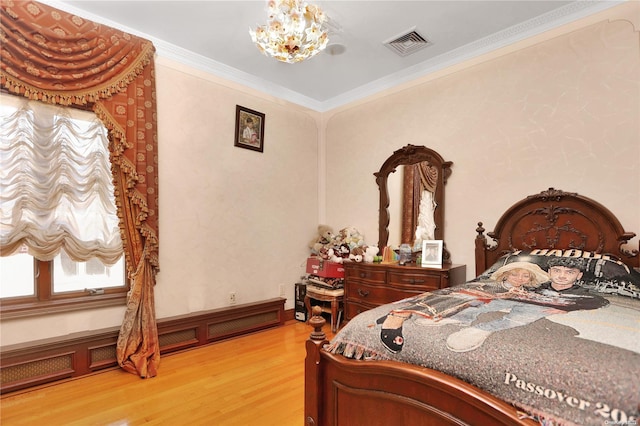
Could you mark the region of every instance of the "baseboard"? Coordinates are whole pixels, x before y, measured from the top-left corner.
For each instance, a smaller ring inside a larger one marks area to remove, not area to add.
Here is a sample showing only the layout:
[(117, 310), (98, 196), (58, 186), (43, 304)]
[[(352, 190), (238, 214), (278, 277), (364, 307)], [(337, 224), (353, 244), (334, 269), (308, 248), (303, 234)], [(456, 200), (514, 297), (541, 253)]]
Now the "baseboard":
[(289, 309), (284, 311), (284, 316), (285, 322), (287, 322), (295, 319), (295, 310), (293, 309)]
[[(116, 344), (119, 331), (119, 326), (98, 331), (76, 333), (71, 335), (3, 347), (0, 353), (0, 390), (1, 394), (57, 381), (92, 374), (102, 370), (118, 367), (116, 356)], [(267, 328), (283, 325), (287, 319), (284, 310), (285, 298), (277, 298), (264, 301), (222, 308), (209, 311), (157, 320), (157, 324), (161, 355), (204, 345)]]

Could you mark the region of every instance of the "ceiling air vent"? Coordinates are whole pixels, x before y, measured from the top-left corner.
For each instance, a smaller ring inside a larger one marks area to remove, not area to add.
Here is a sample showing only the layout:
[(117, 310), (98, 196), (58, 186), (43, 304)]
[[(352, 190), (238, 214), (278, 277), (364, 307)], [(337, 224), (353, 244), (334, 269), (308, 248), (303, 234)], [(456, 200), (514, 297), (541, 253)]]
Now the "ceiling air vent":
[(384, 42), (385, 45), (400, 56), (404, 57), (414, 53), (419, 50), (431, 44), (429, 41), (422, 36), (413, 28), (408, 31), (391, 39)]

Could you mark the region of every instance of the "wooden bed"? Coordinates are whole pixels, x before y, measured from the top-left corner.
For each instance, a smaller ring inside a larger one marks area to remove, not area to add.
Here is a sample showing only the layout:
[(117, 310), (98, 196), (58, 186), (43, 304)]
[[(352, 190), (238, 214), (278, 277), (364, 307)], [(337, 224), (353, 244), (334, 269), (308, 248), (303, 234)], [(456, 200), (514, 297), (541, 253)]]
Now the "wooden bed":
[[(309, 321), (314, 329), (306, 343), (305, 378), (305, 425), (441, 425), (445, 424), (494, 425), (537, 425), (535, 421), (525, 418), (511, 405), (465, 382), (434, 370), (393, 361), (366, 361), (349, 359), (328, 353), (323, 347), (328, 342), (322, 330), (325, 320), (316, 313)], [(636, 234), (624, 230), (616, 216), (600, 203), (580, 195), (550, 188), (538, 194), (526, 197), (509, 208), (497, 222), (494, 231), (486, 233), (480, 222), (475, 240), (476, 275), (481, 274), (504, 254), (517, 249), (528, 250), (539, 248), (574, 249), (614, 255), (630, 267), (640, 267), (640, 258), (637, 248), (631, 248), (629, 242)]]

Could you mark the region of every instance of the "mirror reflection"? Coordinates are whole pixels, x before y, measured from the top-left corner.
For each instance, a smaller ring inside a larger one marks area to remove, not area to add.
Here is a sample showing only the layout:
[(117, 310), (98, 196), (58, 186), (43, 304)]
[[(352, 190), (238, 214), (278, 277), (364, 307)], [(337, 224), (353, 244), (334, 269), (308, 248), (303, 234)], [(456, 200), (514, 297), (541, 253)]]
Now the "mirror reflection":
[(403, 185), (404, 180), (403, 175), (399, 169), (396, 173), (391, 173), (388, 177), (388, 190), (390, 195), (389, 212), (390, 221), (388, 229), (389, 233), (388, 240), (390, 245), (394, 246), (399, 246), (403, 241), (403, 220), (404, 216)]
[(436, 227), (435, 216), (436, 205), (435, 194), (438, 181), (438, 169), (427, 161), (423, 161), (415, 164), (402, 166), (404, 181), (401, 206), (403, 211), (401, 227), (403, 234), (400, 242), (409, 244), (416, 250), (421, 249), (423, 240), (434, 240)]

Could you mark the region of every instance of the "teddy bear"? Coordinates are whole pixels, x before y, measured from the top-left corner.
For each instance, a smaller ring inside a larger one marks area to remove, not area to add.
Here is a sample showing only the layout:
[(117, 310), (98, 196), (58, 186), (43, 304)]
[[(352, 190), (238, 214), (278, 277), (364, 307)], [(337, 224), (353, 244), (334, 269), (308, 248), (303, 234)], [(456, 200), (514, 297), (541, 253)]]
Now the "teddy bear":
[(376, 246), (368, 246), (364, 249), (363, 260), (365, 262), (370, 263), (374, 262), (374, 257), (378, 254), (379, 250), (380, 249)]
[(309, 247), (314, 254), (320, 254), (321, 249), (324, 247), (333, 245), (334, 240), (335, 236), (334, 235), (333, 230), (330, 226), (321, 224), (317, 228), (317, 236), (309, 243)]

